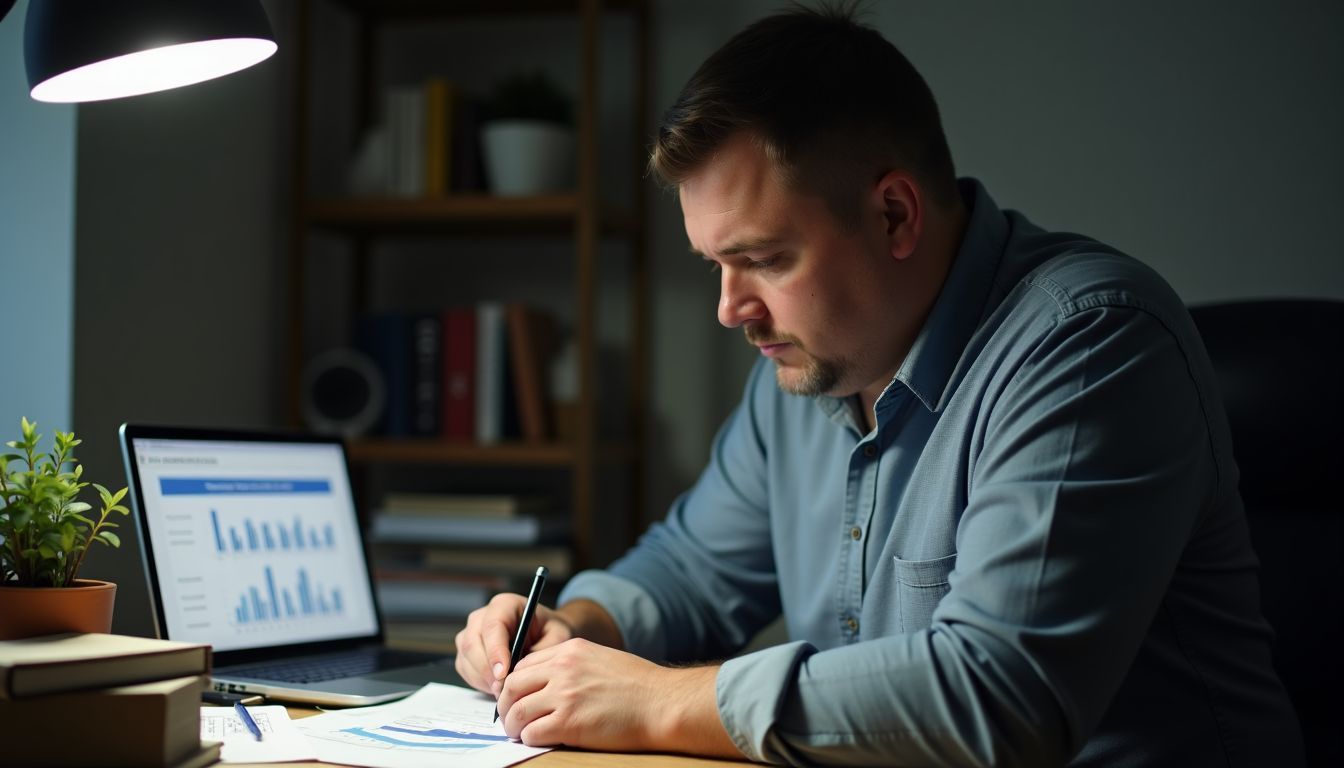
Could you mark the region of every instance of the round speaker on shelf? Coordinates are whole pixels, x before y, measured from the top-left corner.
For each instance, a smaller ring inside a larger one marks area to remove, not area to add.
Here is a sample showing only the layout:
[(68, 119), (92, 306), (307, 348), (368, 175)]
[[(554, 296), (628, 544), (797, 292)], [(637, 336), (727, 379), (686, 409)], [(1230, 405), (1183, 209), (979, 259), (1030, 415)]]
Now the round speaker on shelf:
[(311, 360), (305, 369), (303, 378), (302, 401), (303, 416), (308, 427), (318, 433), (354, 437), (364, 434), (374, 427), (382, 417), (386, 402), (386, 390), (383, 378), (376, 364), (366, 354), (350, 348), (335, 348), (322, 353)]

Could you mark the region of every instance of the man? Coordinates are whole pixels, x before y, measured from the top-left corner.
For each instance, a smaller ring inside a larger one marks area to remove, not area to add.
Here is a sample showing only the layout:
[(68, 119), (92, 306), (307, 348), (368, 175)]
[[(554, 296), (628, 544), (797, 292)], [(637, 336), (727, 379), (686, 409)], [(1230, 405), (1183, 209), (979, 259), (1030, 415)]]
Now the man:
[[(719, 320), (761, 349), (740, 405), (719, 433), (703, 476), (633, 550), (606, 571), (581, 573), (531, 627), (529, 655), (509, 671), (509, 645), (523, 607), (520, 595), (499, 595), (458, 635), (458, 669), (469, 684), (496, 695), (506, 731), (526, 742), (619, 750), (666, 750), (788, 763), (1048, 765), (1180, 764), (1259, 765), (1301, 762), (1296, 720), (1270, 662), (1270, 630), (1259, 614), (1256, 578), (1222, 409), (1203, 347), (1177, 295), (1143, 265), (1083, 236), (1043, 232), (1017, 213), (1000, 211), (978, 181), (956, 179), (932, 94), (895, 47), (842, 12), (799, 10), (761, 20), (732, 39), (694, 74), (661, 126), (650, 166), (678, 190), (690, 244), (720, 276)], [(716, 664), (661, 666), (728, 658), (781, 612), (792, 642)]]

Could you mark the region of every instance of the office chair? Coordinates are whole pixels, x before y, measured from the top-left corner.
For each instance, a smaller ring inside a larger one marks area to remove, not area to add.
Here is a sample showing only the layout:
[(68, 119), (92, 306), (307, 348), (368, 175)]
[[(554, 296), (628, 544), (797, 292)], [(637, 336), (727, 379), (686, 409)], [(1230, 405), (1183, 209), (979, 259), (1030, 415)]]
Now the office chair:
[(1215, 369), (1230, 427), (1252, 542), (1260, 561), (1261, 609), (1275, 631), (1274, 662), (1298, 712), (1310, 765), (1344, 765), (1341, 662), (1344, 646), (1344, 300), (1256, 300), (1197, 306), (1190, 309)]

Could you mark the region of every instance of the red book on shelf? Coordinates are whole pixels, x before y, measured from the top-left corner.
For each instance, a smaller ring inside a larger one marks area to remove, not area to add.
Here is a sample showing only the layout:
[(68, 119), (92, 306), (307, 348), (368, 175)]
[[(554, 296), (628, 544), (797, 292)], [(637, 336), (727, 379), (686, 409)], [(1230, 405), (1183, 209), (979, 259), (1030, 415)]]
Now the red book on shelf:
[(475, 389), (476, 367), (476, 313), (474, 307), (449, 308), (444, 311), (442, 340), (444, 345), (442, 360), (443, 411), (442, 436), (451, 440), (472, 441), (475, 436), (475, 418), (476, 400)]

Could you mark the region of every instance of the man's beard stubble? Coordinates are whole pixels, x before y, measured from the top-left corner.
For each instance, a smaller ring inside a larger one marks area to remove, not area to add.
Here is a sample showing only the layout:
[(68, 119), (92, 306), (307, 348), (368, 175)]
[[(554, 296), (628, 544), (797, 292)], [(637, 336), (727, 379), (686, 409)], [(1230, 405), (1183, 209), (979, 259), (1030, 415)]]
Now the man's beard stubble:
[(805, 360), (801, 367), (785, 366), (775, 359), (777, 387), (789, 394), (808, 397), (826, 394), (834, 390), (839, 385), (844, 365), (840, 363), (821, 359), (807, 350), (796, 337), (785, 334), (774, 335), (747, 324), (743, 329), (747, 342), (755, 346), (788, 343), (805, 356)]

